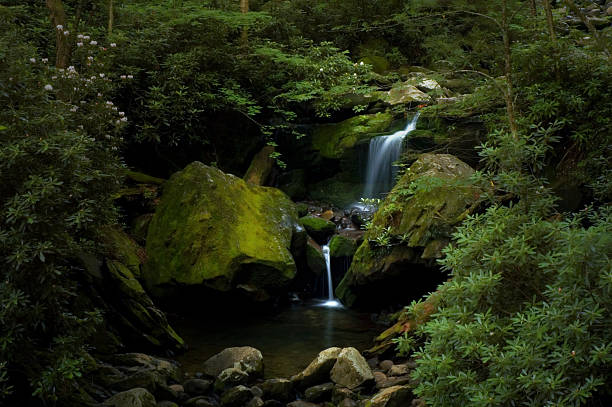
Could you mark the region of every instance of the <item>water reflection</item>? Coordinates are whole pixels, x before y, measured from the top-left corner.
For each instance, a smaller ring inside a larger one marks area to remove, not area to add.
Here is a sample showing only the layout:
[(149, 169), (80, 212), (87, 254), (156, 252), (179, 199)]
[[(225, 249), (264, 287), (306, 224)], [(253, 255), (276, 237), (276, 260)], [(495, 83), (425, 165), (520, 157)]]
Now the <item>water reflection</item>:
[(338, 303), (335, 304), (323, 300), (304, 304), (294, 305), (275, 315), (242, 318), (238, 316), (213, 322), (197, 317), (186, 317), (173, 322), (176, 328), (190, 346), (190, 351), (178, 358), (187, 372), (196, 373), (206, 359), (227, 347), (236, 346), (253, 346), (261, 350), (264, 356), (266, 377), (288, 377), (301, 371), (321, 350), (334, 346), (344, 347), (352, 346), (362, 350), (371, 346), (372, 339), (381, 331), (381, 327), (374, 324), (368, 314), (358, 313), (343, 307)]

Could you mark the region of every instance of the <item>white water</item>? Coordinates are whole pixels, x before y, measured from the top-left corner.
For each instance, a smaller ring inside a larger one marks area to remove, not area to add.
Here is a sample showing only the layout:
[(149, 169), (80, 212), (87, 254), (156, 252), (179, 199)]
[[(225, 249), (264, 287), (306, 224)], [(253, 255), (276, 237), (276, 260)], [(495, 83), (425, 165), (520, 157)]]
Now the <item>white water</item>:
[(390, 191), (393, 185), (398, 170), (392, 165), (400, 158), (403, 141), (408, 134), (416, 129), (419, 113), (417, 113), (404, 129), (387, 136), (383, 136), (375, 137), (370, 141), (366, 174), (366, 180), (364, 194), (364, 198), (380, 198), (380, 195)]
[(337, 307), (341, 304), (334, 298), (333, 289), (333, 284), (332, 280), (331, 267), (330, 250), (328, 245), (324, 245), (322, 248), (322, 253), (323, 253), (326, 265), (327, 278), (328, 296), (327, 302), (322, 305), (332, 307)]

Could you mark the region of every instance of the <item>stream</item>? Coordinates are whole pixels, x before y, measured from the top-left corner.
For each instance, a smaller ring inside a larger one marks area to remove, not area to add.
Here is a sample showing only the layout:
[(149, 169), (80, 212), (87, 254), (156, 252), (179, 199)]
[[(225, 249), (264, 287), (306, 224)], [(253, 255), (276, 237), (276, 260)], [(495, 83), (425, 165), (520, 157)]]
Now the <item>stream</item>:
[(333, 346), (344, 347), (352, 346), (362, 351), (372, 346), (372, 340), (382, 331), (381, 326), (374, 323), (370, 314), (361, 313), (338, 306), (334, 307), (323, 306), (326, 300), (314, 300), (309, 302), (294, 304), (273, 315), (262, 315), (245, 317), (225, 318), (214, 322), (193, 316), (182, 317), (172, 322), (174, 327), (189, 345), (190, 350), (178, 358), (185, 372), (193, 374), (200, 371), (204, 361), (225, 348), (237, 346), (252, 346), (260, 350), (264, 356), (265, 372), (266, 378), (289, 377), (303, 370), (316, 356), (320, 351)]

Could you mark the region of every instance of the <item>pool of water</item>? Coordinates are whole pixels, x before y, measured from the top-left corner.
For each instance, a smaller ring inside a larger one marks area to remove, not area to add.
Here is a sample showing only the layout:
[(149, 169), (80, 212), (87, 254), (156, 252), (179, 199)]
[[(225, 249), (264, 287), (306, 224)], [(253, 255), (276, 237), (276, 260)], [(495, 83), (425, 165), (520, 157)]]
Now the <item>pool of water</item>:
[(193, 373), (200, 371), (203, 362), (226, 347), (243, 346), (252, 346), (260, 350), (264, 357), (265, 374), (267, 378), (292, 376), (304, 369), (320, 351), (333, 346), (344, 347), (353, 346), (361, 351), (371, 346), (373, 338), (385, 328), (373, 322), (370, 314), (359, 313), (340, 306), (325, 306), (323, 300), (292, 305), (273, 315), (247, 316), (243, 317), (237, 316), (229, 317), (219, 321), (208, 321), (203, 317), (191, 316), (173, 320), (174, 327), (189, 345), (190, 350), (178, 358), (186, 372)]

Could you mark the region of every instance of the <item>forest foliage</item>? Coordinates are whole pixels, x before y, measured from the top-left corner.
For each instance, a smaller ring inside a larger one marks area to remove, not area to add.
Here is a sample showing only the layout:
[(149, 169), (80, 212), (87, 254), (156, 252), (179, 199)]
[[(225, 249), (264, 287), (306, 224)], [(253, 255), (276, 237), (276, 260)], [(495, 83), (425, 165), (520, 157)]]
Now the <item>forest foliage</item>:
[[(594, 33), (564, 21), (567, 10), (554, 9), (550, 26), (544, 1), (389, 0), (251, 0), (249, 13), (241, 13), (238, 0), (115, 0), (111, 15), (108, 0), (46, 0), (64, 6), (65, 23), (56, 25), (41, 1), (1, 0), (0, 5), (0, 159), (0, 323), (0, 399), (32, 394), (45, 405), (63, 405), (61, 399), (78, 393), (91, 348), (90, 336), (103, 316), (79, 304), (83, 254), (98, 252), (97, 230), (121, 218), (112, 199), (121, 184), (125, 167), (147, 162), (162, 163), (161, 177), (183, 166), (196, 155), (210, 163), (218, 162), (224, 145), (254, 140), (273, 144), (283, 135), (301, 136), (299, 124), (340, 118), (348, 97), (390, 87), (399, 77), (398, 68), (419, 64), (438, 79), (463, 79), (486, 122), (490, 135), (481, 149), (482, 166), (473, 181), (489, 192), (490, 208), (460, 226), (442, 264), (454, 278), (440, 287), (440, 312), (402, 347), (418, 356), (416, 393), (430, 405), (538, 405), (576, 406), (599, 403), (610, 395), (612, 357), (610, 203), (612, 196), (612, 80), (609, 27)], [(583, 186), (589, 207), (579, 213), (563, 213), (548, 181), (551, 170)], [(64, 66), (55, 60), (59, 40), (68, 45), (70, 63)], [(219, 134), (221, 121), (238, 124), (234, 134)], [(589, 6), (591, 1), (563, 3)]]

